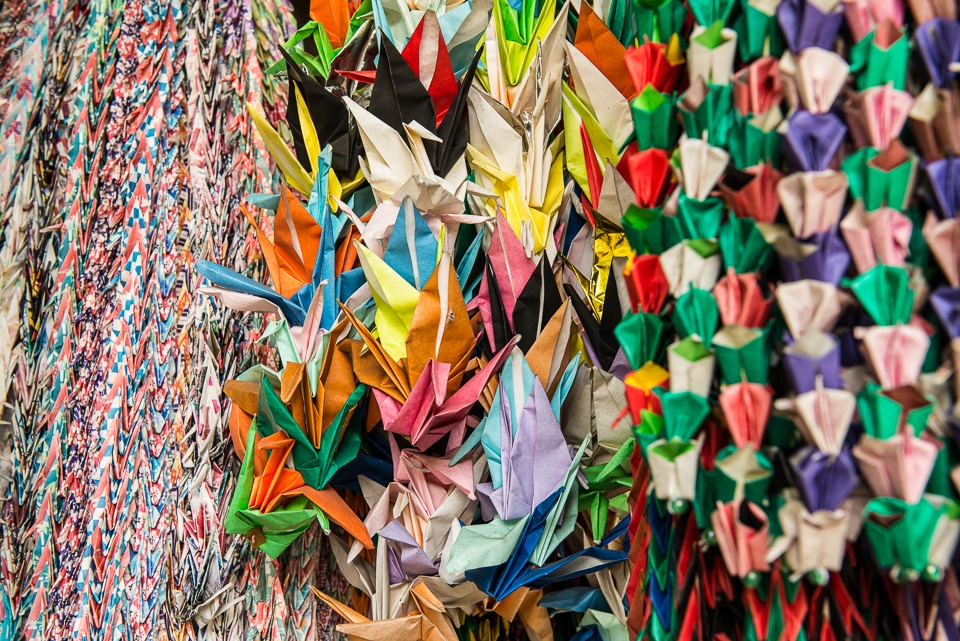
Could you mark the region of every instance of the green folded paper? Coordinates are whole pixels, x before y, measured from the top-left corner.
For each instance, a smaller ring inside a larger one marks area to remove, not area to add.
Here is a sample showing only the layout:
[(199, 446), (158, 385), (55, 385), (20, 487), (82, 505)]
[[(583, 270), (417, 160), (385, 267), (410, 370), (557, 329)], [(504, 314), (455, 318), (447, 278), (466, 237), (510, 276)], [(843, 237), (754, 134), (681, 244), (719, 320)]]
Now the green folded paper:
[(725, 213), (725, 207), (721, 198), (709, 197), (704, 200), (699, 200), (689, 197), (681, 190), (679, 197), (676, 218), (679, 222), (683, 234), (686, 239), (711, 239), (716, 238)]
[(868, 382), (865, 388), (857, 394), (857, 406), (864, 433), (875, 438), (883, 440), (894, 437), (904, 428), (909, 427), (913, 436), (918, 437), (925, 429), (936, 403), (933, 397), (920, 391), (916, 386), (904, 386), (890, 390), (884, 390), (876, 383)]
[(627, 314), (614, 329), (614, 333), (620, 344), (633, 370), (637, 370), (650, 361), (661, 363), (663, 358), (666, 336), (664, 321), (657, 315), (640, 312)]
[(858, 90), (862, 91), (868, 88), (890, 84), (897, 90), (904, 91), (910, 50), (909, 39), (903, 30), (896, 31), (888, 25), (883, 27), (883, 31), (878, 34), (879, 29), (876, 29), (850, 48), (850, 72), (854, 75)]
[(672, 320), (679, 335), (684, 338), (692, 336), (698, 337), (707, 349), (711, 346), (714, 333), (719, 322), (719, 310), (717, 302), (710, 291), (692, 287), (677, 300)]
[(663, 412), (664, 430), (665, 439), (684, 441), (692, 441), (703, 422), (710, 413), (710, 408), (708, 400), (692, 392), (663, 392), (660, 397)]
[(753, 219), (731, 217), (720, 227), (718, 240), (726, 268), (733, 267), (737, 274), (762, 271), (767, 268), (774, 256), (774, 247), (769, 244)]
[(648, 410), (642, 410), (640, 414), (641, 419), (639, 425), (634, 427), (634, 434), (641, 449), (641, 453), (646, 457), (646, 452), (653, 442), (662, 439), (665, 433), (665, 424), (662, 416)]
[(908, 271), (901, 267), (878, 264), (852, 281), (851, 287), (858, 300), (877, 325), (890, 326), (909, 323), (913, 308), (914, 292), (910, 287)]
[(767, 385), (769, 375), (771, 348), (769, 338), (770, 325), (763, 329), (745, 327), (737, 325), (727, 325), (714, 335), (713, 346), (716, 351), (718, 364), (720, 369), (722, 383), (730, 385), (745, 381)]
[(652, 148), (671, 150), (676, 145), (679, 135), (679, 125), (676, 108), (677, 98), (676, 93), (664, 94), (657, 91), (652, 85), (648, 84), (631, 102), (631, 109), (638, 147), (641, 151)]
[(782, 162), (782, 143), (778, 127), (782, 121), (782, 115), (778, 106), (772, 106), (765, 114), (744, 116), (734, 109), (732, 113), (732, 125), (728, 141), (731, 160), (738, 169), (744, 169), (761, 164), (768, 164), (778, 168)]
[(678, 104), (678, 108), (686, 135), (693, 138), (702, 138), (705, 132), (709, 144), (719, 147), (727, 147), (728, 132), (732, 122), (732, 84), (720, 85), (705, 84), (699, 76), (688, 90), (682, 95)]
[(258, 509), (249, 507), (254, 479), (254, 454), (257, 431), (255, 418), (248, 432), (245, 455), (241, 465), (236, 487), (224, 521), (225, 531), (230, 534), (247, 535), (259, 528), (258, 547), (274, 560), (315, 521), (319, 521), (324, 530), (330, 530), (329, 521), (320, 509), (315, 506), (304, 496), (297, 496), (267, 514), (262, 514)]
[(741, 497), (759, 506), (765, 506), (768, 502), (767, 494), (773, 478), (773, 465), (762, 451), (756, 451), (749, 445), (739, 448), (731, 445), (718, 452), (714, 462), (717, 473), (714, 479), (716, 500), (726, 504)]
[(956, 501), (960, 496), (951, 478), (951, 473), (960, 463), (960, 454), (953, 440), (939, 435), (937, 438), (940, 442), (940, 447), (936, 461), (926, 488), (926, 493), (936, 494)]
[(934, 502), (925, 497), (913, 506), (899, 499), (888, 497), (872, 499), (866, 506), (863, 513), (865, 535), (874, 553), (878, 566), (884, 569), (893, 568), (896, 572), (895, 578), (902, 580), (915, 579), (927, 570), (930, 565), (938, 565), (937, 551), (938, 530), (956, 527), (955, 523), (960, 515), (960, 509), (954, 501), (946, 500)]
[(683, 32), (687, 11), (682, 0), (634, 0), (634, 15), (636, 23), (636, 32), (638, 36), (649, 37), (650, 41), (660, 43), (667, 43), (674, 34), (679, 35)]
[(361, 384), (354, 390), (329, 426), (323, 432), (319, 449), (315, 448), (277, 394), (268, 380), (264, 378), (261, 383), (258, 405), (257, 428), (262, 437), (269, 436), (281, 430), (295, 441), (291, 454), (297, 471), (301, 473), (306, 484), (318, 490), (323, 489), (336, 472), (354, 459), (359, 451), (361, 425), (347, 425), (347, 420), (366, 392), (366, 386)]
[(606, 5), (603, 14), (606, 25), (625, 48), (637, 43), (636, 3), (631, 0), (613, 0)]
[(689, 3), (691, 11), (696, 19), (698, 24), (706, 26), (713, 25), (718, 22), (725, 24), (735, 4), (735, 0), (690, 0)]
[(908, 151), (898, 142), (894, 142), (890, 149), (882, 152), (875, 148), (865, 148), (858, 150), (846, 158), (841, 164), (841, 169), (848, 176), (850, 196), (855, 199), (861, 198), (867, 211), (873, 211), (884, 206), (903, 211), (907, 206), (917, 167), (917, 157)]
[(757, 452), (748, 447), (739, 450), (732, 445), (718, 452), (712, 469), (700, 469), (697, 479), (697, 495), (694, 504), (695, 515), (699, 526), (703, 529), (713, 528), (710, 517), (716, 507), (717, 502), (727, 503), (738, 498), (745, 498), (762, 507), (767, 502), (766, 495), (773, 476), (773, 465), (762, 452)]
[[(325, 79), (330, 77), (330, 64), (341, 49), (332, 46), (326, 30), (322, 24), (311, 19), (301, 27), (284, 43), (283, 47), (294, 61), (307, 68), (311, 75), (320, 76)], [(283, 57), (267, 70), (267, 74), (273, 74), (285, 69), (285, 63)], [(311, 42), (318, 54), (313, 55), (304, 48), (297, 46), (306, 41)], [(348, 34), (347, 39), (352, 36), (354, 28)]]
[[(624, 227), (628, 240), (636, 252), (643, 248), (644, 253), (659, 254), (684, 241), (684, 236), (679, 222), (676, 217), (664, 215), (660, 210), (634, 208), (633, 205), (624, 215)], [(632, 215), (636, 211), (642, 212), (638, 215)], [(633, 228), (628, 231), (628, 226)]]
[(586, 489), (581, 489), (578, 500), (578, 512), (589, 511), (593, 540), (598, 543), (606, 534), (608, 515), (611, 508), (626, 515), (629, 510), (627, 503), (628, 492), (632, 484), (632, 477), (629, 467), (629, 459), (636, 445), (636, 441), (628, 438), (621, 446), (610, 461), (604, 464), (590, 466), (583, 469), (588, 484)]
[(909, 245), (909, 260), (910, 264), (925, 269), (931, 264), (931, 254), (930, 247), (923, 235), (923, 229), (926, 216), (918, 207), (909, 207), (903, 212), (910, 220), (912, 224), (911, 238)]
[(621, 219), (621, 224), (630, 246), (638, 253), (647, 253), (644, 237), (644, 232), (649, 225), (662, 214), (661, 210), (642, 208), (632, 203), (624, 213)]
[(786, 47), (786, 43), (778, 22), (776, 10), (781, 0), (741, 0), (740, 4), (742, 11), (733, 24), (733, 28), (738, 34), (738, 51), (743, 62), (748, 63), (764, 56), (781, 57)]

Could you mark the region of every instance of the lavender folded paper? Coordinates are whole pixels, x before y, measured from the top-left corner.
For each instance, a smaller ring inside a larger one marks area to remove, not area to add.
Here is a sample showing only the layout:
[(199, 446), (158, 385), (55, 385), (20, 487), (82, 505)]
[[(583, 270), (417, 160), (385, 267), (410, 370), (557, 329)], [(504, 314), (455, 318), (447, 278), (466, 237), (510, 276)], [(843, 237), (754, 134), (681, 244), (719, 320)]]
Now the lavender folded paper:
[[(478, 484), (477, 488), (482, 496), (488, 497), (500, 518), (506, 521), (530, 515), (538, 505), (548, 498), (562, 485), (573, 460), (572, 454), (560, 428), (556, 411), (552, 406), (539, 379), (533, 374), (519, 349), (515, 348), (506, 362), (494, 403), (498, 411), (491, 411), (482, 425), (476, 429), (487, 456), (491, 474), (491, 482)], [(468, 451), (475, 445), (474, 438), (466, 442), (460, 452)]]
[(957, 218), (960, 213), (960, 158), (952, 157), (929, 163), (926, 167), (926, 172), (929, 178), (935, 201), (935, 206), (939, 214), (945, 218)]
[(790, 282), (806, 279), (828, 282), (836, 286), (839, 285), (850, 262), (849, 251), (834, 226), (831, 230), (813, 235), (804, 242), (799, 242), (793, 238), (785, 235), (779, 237), (775, 244), (784, 280)]
[(433, 576), (438, 573), (439, 563), (432, 562), (407, 529), (397, 520), (392, 520), (378, 532), (379, 536), (387, 542), (390, 583), (395, 584), (413, 580), (420, 576)]
[(805, 111), (798, 111), (787, 121), (785, 131), (781, 130), (783, 142), (783, 155), (788, 166), (793, 171), (822, 171), (828, 168), (846, 134), (847, 128), (837, 116), (831, 113), (815, 114)]
[(960, 21), (936, 18), (918, 27), (916, 34), (916, 43), (931, 79), (938, 87), (947, 88), (953, 84), (956, 73), (953, 66), (960, 61)]
[(952, 288), (945, 285), (936, 289), (930, 297), (930, 304), (948, 335), (952, 340), (960, 336), (960, 288)]
[(783, 363), (795, 393), (802, 394), (815, 389), (817, 377), (821, 378), (824, 387), (834, 389), (843, 389), (844, 383), (840, 373), (841, 361), (840, 345), (835, 336), (815, 330), (808, 332), (798, 341), (786, 347), (783, 352)]
[(857, 486), (859, 482), (856, 466), (849, 449), (844, 448), (835, 456), (831, 455), (809, 446), (801, 449), (790, 458), (790, 462), (796, 473), (795, 478), (796, 485), (808, 510), (814, 512), (821, 510), (835, 510), (840, 508), (849, 495)]
[[(856, 43), (871, 33), (880, 22), (888, 21), (898, 28), (904, 25), (904, 8), (901, 0), (842, 0), (847, 25)], [(917, 22), (924, 22), (919, 18)]]
[(843, 22), (843, 13), (839, 0), (784, 0), (778, 7), (777, 16), (786, 41), (792, 52), (797, 53), (809, 47), (818, 47), (822, 49), (832, 49), (837, 34)]
[(918, 502), (922, 496), (936, 461), (939, 449), (935, 442), (901, 433), (886, 439), (879, 439), (866, 435), (862, 436), (859, 442), (853, 449), (853, 453), (857, 460), (862, 474), (870, 487), (877, 496), (891, 496), (913, 503)]

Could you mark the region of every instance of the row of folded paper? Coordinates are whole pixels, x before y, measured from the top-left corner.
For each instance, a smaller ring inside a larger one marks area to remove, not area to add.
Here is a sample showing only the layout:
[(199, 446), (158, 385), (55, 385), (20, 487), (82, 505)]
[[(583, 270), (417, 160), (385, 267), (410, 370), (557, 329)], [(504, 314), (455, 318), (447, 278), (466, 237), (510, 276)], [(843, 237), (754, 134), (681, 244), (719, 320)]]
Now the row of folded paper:
[[(878, 3), (746, 2), (728, 28), (734, 2), (689, 3), (698, 24), (684, 28), (686, 4), (580, 3), (573, 42), (565, 38), (571, 7), (495, 1), (488, 23), (480, 1), (446, 12), (410, 12), (402, 21), (382, 11), (314, 29), (319, 56), (293, 46), (286, 56), (294, 152), (262, 116), (254, 120), (290, 188), (249, 202), (274, 214), (270, 235), (252, 210), (273, 289), (210, 262), (199, 265), (212, 293), (234, 308), (276, 315), (265, 335), (275, 346), (283, 368), (256, 367), (230, 382), (232, 443), (244, 463), (226, 526), (276, 557), (316, 520), (341, 525), (353, 542), (332, 538), (341, 570), (361, 593), (351, 607), (323, 597), (351, 622), (343, 630), (359, 639), (390, 633), (408, 611), (444, 639), (461, 613), (501, 615), (513, 598), (529, 635), (549, 635), (545, 597), (587, 575), (594, 601), (580, 622), (628, 624), (622, 595), (672, 593), (672, 581), (640, 580), (640, 564), (625, 564), (650, 518), (643, 494), (648, 469), (654, 498), (679, 514), (691, 506), (702, 535), (713, 534), (730, 575), (747, 578), (784, 562), (792, 575), (841, 568), (848, 543), (863, 531), (880, 567), (902, 579), (941, 578), (957, 544), (960, 520), (950, 477), (949, 368), (939, 366), (940, 324), (956, 339), (958, 228), (955, 56), (937, 53), (956, 25), (955, 17), (932, 17), (915, 37), (928, 79), (916, 101), (907, 91), (909, 40), (902, 11), (866, 10)], [(845, 10), (855, 41), (846, 60), (834, 50)], [(659, 565), (673, 555), (654, 537), (646, 553)], [(908, 122), (923, 160), (898, 140)], [(787, 490), (771, 485), (776, 467), (793, 480)], [(948, 284), (930, 290), (938, 264)], [(925, 215), (915, 206), (921, 181)]]

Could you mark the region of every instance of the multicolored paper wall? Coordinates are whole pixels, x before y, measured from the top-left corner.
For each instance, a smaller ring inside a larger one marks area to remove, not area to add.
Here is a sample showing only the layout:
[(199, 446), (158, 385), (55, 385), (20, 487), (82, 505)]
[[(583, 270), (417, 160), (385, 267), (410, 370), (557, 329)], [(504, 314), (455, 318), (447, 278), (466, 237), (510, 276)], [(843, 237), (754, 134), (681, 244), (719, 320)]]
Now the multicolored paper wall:
[(619, 641), (959, 641), (960, 618), (960, 23), (955, 0), (593, 0), (313, 0), (293, 6), (284, 0), (5, 0), (0, 10), (0, 376), (6, 399), (0, 429), (0, 640), (110, 640)]

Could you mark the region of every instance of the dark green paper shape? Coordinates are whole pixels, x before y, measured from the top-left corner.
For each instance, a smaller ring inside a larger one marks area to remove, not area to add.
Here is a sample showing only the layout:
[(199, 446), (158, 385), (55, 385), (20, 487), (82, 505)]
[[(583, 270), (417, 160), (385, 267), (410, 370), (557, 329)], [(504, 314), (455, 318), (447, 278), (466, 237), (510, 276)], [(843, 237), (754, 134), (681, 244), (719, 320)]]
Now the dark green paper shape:
[(667, 440), (691, 441), (710, 412), (709, 403), (706, 399), (692, 392), (662, 392), (660, 398), (663, 412), (664, 430), (664, 435)]
[(225, 531), (230, 534), (246, 535), (258, 527), (264, 538), (258, 547), (272, 558), (276, 558), (317, 519), (325, 529), (329, 529), (329, 523), (325, 515), (304, 496), (295, 497), (287, 503), (266, 514), (261, 514), (259, 510), (248, 506), (254, 480), (253, 458), (257, 431), (254, 422), (248, 433), (245, 456), (241, 465), (236, 487), (224, 523)]
[(643, 253), (660, 254), (683, 241), (684, 237), (679, 221), (675, 217), (665, 215), (660, 211), (657, 216), (650, 220), (640, 235), (642, 244), (646, 251)]
[(607, 463), (586, 467), (583, 471), (588, 483), (587, 489), (581, 489), (578, 499), (578, 511), (585, 511), (589, 510), (593, 540), (598, 543), (605, 535), (609, 509), (612, 507), (623, 512), (628, 512), (627, 493), (623, 490), (632, 486), (632, 475), (629, 470), (625, 470), (623, 464), (629, 461), (637, 442), (628, 438)]
[(911, 505), (900, 499), (889, 497), (871, 499), (863, 511), (864, 532), (873, 550), (879, 568), (887, 569), (897, 565), (904, 569), (911, 570), (919, 576), (929, 565), (930, 546), (939, 521), (944, 518), (954, 520), (958, 519), (958, 506), (951, 501), (945, 501), (941, 506), (936, 506), (924, 497), (917, 504)]
[(683, 30), (687, 11), (682, 0), (634, 0), (634, 16), (636, 23), (636, 33), (650, 38), (651, 42), (667, 43), (674, 34), (679, 36)]
[(857, 88), (861, 91), (873, 87), (892, 84), (893, 88), (901, 91), (905, 90), (905, 82), (910, 52), (909, 40), (904, 32), (886, 49), (881, 48), (876, 42), (874, 31), (852, 46), (850, 50), (850, 71), (855, 77)]
[(627, 314), (614, 329), (614, 333), (618, 340), (633, 370), (639, 369), (649, 361), (658, 362), (662, 359), (664, 347), (665, 335), (664, 321), (657, 315), (640, 312)]
[(903, 267), (878, 264), (852, 281), (851, 287), (858, 300), (877, 325), (890, 326), (909, 323), (913, 305), (914, 294), (909, 285), (909, 275)]
[(774, 256), (774, 248), (766, 240), (753, 219), (730, 217), (721, 227), (719, 231), (719, 243), (725, 266), (734, 268), (735, 272), (739, 274), (764, 271)]
[(676, 145), (679, 135), (679, 123), (676, 110), (677, 93), (664, 94), (657, 91), (652, 85), (648, 84), (630, 103), (635, 130), (636, 140), (640, 151), (655, 148), (670, 150)]
[(841, 168), (848, 178), (850, 195), (854, 199), (861, 198), (867, 211), (873, 211), (885, 206), (901, 211), (906, 209), (910, 193), (909, 187), (918, 159), (912, 154), (903, 162), (887, 171), (876, 165), (875, 159), (881, 154), (881, 150), (869, 147), (858, 150), (846, 158), (841, 164)]
[(681, 190), (679, 197), (676, 218), (679, 222), (683, 234), (686, 239), (711, 239), (716, 238), (725, 212), (725, 206), (721, 199), (714, 197), (709, 197), (702, 201), (689, 197)]
[(925, 429), (928, 421), (935, 407), (935, 399), (921, 392), (915, 386), (906, 386), (890, 390), (884, 390), (875, 383), (869, 382), (857, 396), (857, 405), (864, 433), (878, 439), (884, 440), (894, 437), (898, 432), (900, 423), (904, 422), (911, 428), (913, 436), (918, 437)]
[(773, 478), (773, 465), (761, 450), (753, 452), (756, 461), (765, 473), (747, 481), (738, 480), (730, 476), (719, 463), (727, 460), (738, 452), (735, 446), (731, 445), (718, 452), (715, 462), (715, 475), (713, 479), (715, 501), (727, 503), (735, 499), (738, 484), (743, 483), (744, 499), (763, 507), (767, 499), (767, 493)]
[(645, 458), (648, 449), (653, 442), (663, 438), (665, 424), (662, 416), (648, 410), (642, 410), (640, 416), (640, 424), (634, 427), (634, 434)]
[(713, 146), (722, 147), (727, 147), (728, 132), (731, 126), (732, 114), (732, 85), (718, 85), (708, 84), (702, 101), (692, 109), (690, 103), (685, 103), (685, 99), (690, 99), (699, 88), (695, 86), (685, 92), (678, 103), (678, 109), (687, 136), (693, 138), (702, 138), (705, 132), (707, 136), (707, 142)]
[(661, 215), (660, 211), (653, 209), (642, 208), (636, 205), (630, 205), (623, 215), (621, 221), (624, 232), (631, 247), (636, 253), (648, 253), (646, 247), (646, 242), (644, 238), (644, 232), (651, 222)]
[(758, 124), (760, 116), (749, 115), (744, 116), (735, 110), (732, 113), (732, 127), (729, 135), (728, 144), (732, 162), (737, 168), (741, 170), (761, 164), (768, 164), (778, 168), (782, 162), (782, 139), (777, 127), (765, 132)]
[(786, 43), (779, 25), (776, 12), (768, 14), (755, 7), (747, 0), (741, 0), (740, 4), (742, 11), (733, 24), (733, 29), (738, 33), (737, 44), (739, 53), (743, 63), (748, 63), (766, 55), (774, 56), (779, 58), (785, 50)]
[(359, 450), (361, 438), (358, 427), (345, 426), (347, 416), (361, 399), (366, 391), (366, 385), (359, 384), (322, 435), (320, 449), (315, 449), (312, 443), (296, 422), (268, 381), (264, 379), (261, 383), (261, 390), (258, 405), (257, 428), (260, 434), (265, 437), (281, 430), (295, 441), (291, 454), (296, 469), (303, 477), (306, 484), (318, 490), (323, 489), (338, 470), (355, 458)]
[(692, 287), (677, 300), (673, 317), (673, 323), (679, 335), (683, 338), (694, 336), (699, 337), (707, 349), (711, 346), (714, 333), (719, 322), (719, 309), (716, 301), (710, 292), (696, 287)]
[(730, 385), (745, 381), (767, 385), (769, 376), (771, 349), (769, 338), (770, 325), (763, 329), (738, 326), (727, 326), (715, 334), (713, 344), (723, 384)]

